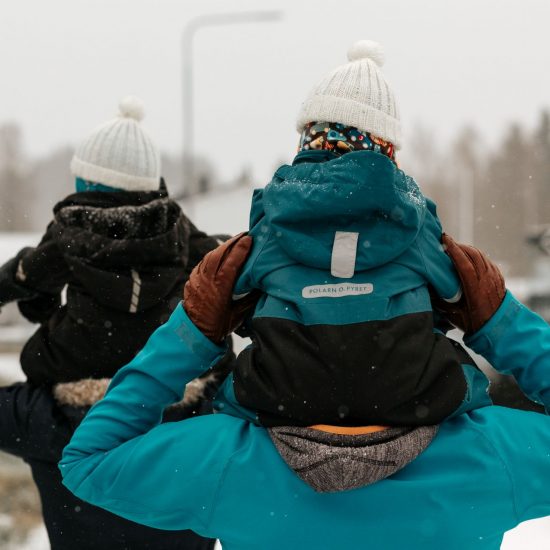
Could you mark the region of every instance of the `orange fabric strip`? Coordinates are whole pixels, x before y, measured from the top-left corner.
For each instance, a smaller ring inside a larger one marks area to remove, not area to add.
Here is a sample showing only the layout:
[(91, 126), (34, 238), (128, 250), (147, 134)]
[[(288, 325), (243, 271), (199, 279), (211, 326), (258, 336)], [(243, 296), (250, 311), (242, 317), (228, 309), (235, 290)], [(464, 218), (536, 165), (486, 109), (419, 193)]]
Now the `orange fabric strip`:
[(331, 433), (342, 435), (361, 435), (378, 432), (388, 429), (384, 426), (364, 426), (356, 427), (336, 426), (320, 424), (316, 425), (310, 426), (310, 428), (321, 431)]

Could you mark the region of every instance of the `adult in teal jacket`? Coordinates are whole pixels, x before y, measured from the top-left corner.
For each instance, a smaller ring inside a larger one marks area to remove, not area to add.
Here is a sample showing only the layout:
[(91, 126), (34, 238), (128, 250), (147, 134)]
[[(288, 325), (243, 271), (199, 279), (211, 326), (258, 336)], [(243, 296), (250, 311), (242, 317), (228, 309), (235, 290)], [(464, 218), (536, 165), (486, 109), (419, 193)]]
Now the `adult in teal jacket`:
[[(220, 538), (225, 550), (314, 548), (332, 550), (361, 547), (388, 550), (407, 548), (460, 550), (499, 548), (504, 532), (524, 521), (550, 514), (550, 419), (545, 415), (491, 406), (446, 420), (424, 452), (397, 473), (372, 485), (348, 491), (326, 494), (316, 492), (292, 471), (278, 453), (265, 428), (224, 413), (159, 426), (164, 407), (179, 399), (186, 383), (214, 364), (225, 350), (199, 332), (200, 318), (193, 322), (180, 304), (167, 322), (156, 331), (136, 358), (116, 375), (104, 400), (95, 406), (77, 430), (60, 463), (65, 485), (81, 498), (134, 521), (162, 529), (190, 528), (203, 535)], [(467, 344), (487, 358), (500, 371), (513, 373), (527, 395), (550, 408), (550, 327), (508, 293), (498, 308), (482, 328), (467, 338)], [(465, 287), (466, 300), (462, 315), (486, 313), (486, 279), (478, 264), (468, 267), (479, 279), (479, 289)], [(217, 277), (216, 270), (198, 269), (199, 278)], [(225, 302), (214, 293), (207, 313)], [(188, 299), (184, 304), (189, 313), (196, 311)]]

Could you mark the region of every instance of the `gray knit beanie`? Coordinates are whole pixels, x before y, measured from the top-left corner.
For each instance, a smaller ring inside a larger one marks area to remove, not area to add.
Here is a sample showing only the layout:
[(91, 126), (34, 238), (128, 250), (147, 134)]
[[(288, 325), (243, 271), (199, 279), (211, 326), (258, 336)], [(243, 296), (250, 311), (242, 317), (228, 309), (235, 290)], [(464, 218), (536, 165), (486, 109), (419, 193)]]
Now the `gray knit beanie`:
[(324, 77), (312, 90), (300, 110), (297, 121), (297, 129), (300, 134), (308, 122), (330, 122), (344, 124), (372, 134), (393, 144), (397, 150), (401, 148), (401, 129), (399, 113), (392, 89), (384, 77), (381, 68), (384, 63), (384, 53), (380, 44), (366, 39), (355, 43), (348, 51), (348, 63), (337, 68)]
[(95, 129), (92, 133), (78, 148), (71, 162), (71, 171), (73, 175), (84, 180), (129, 191), (151, 191), (159, 189), (160, 177), (160, 155), (158, 149), (139, 123), (144, 115), (143, 103), (137, 98), (129, 95), (120, 102), (118, 116)]

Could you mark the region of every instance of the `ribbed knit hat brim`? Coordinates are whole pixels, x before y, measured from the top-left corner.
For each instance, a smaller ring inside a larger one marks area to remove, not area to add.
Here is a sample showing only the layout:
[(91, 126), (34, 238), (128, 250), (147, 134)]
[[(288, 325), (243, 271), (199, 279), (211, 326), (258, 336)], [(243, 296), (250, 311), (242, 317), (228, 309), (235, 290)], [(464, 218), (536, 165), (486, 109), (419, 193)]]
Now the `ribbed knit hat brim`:
[(122, 189), (128, 191), (153, 191), (159, 189), (160, 179), (160, 175), (152, 177), (146, 177), (129, 174), (87, 163), (74, 155), (71, 162), (71, 173), (76, 176), (88, 181), (102, 184)]
[(362, 131), (371, 133), (376, 136), (393, 144), (397, 150), (401, 147), (401, 126), (399, 120), (368, 105), (348, 98), (319, 95), (312, 95), (303, 104), (297, 120), (297, 129), (300, 133), (307, 123), (316, 121), (325, 122), (339, 123), (356, 128)]

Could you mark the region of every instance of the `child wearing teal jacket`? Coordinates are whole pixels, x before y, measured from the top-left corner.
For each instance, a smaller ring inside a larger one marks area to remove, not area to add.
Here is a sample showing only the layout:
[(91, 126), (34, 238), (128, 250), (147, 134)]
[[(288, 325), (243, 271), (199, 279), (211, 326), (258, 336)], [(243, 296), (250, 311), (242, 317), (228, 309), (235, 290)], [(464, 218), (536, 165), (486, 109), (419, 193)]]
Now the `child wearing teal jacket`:
[[(323, 550), (366, 547), (375, 550), (427, 550), (499, 549), (504, 532), (529, 519), (550, 515), (550, 419), (545, 415), (497, 407), (487, 407), (444, 421), (428, 448), (410, 464), (386, 480), (358, 489), (322, 495), (300, 480), (279, 455), (266, 429), (223, 413), (179, 422), (159, 425), (164, 407), (179, 400), (186, 384), (222, 357), (225, 348), (214, 345), (193, 325), (180, 304), (166, 324), (160, 327), (133, 361), (117, 373), (105, 398), (91, 410), (66, 448), (60, 465), (65, 485), (79, 497), (133, 521), (161, 529), (192, 529), (204, 536), (220, 538), (224, 550), (268, 550), (313, 548)], [(481, 330), (467, 338), (467, 344), (502, 372), (514, 374), (525, 393), (550, 408), (550, 327), (540, 318), (507, 294), (496, 314)]]
[(395, 149), (400, 145), (399, 120), (391, 90), (380, 69), (379, 47), (363, 41), (351, 48), (349, 63), (336, 69), (315, 88), (303, 107), (297, 124), (301, 133), (299, 152), (291, 166), (280, 166), (267, 186), (254, 192), (248, 233), (255, 239), (252, 253), (234, 290), (237, 296), (260, 290), (261, 296), (247, 329), (253, 343), (239, 355), (233, 375), (229, 377), (219, 393), (219, 406), (266, 426), (327, 424), (353, 426), (371, 424), (410, 426), (436, 424), (447, 417), (491, 403), (486, 392), (488, 381), (462, 347), (435, 328), (429, 289), (449, 303), (460, 300), (460, 282), (441, 244), (442, 229), (433, 202), (424, 197), (415, 181), (396, 166)]
[(391, 158), (372, 150), (350, 152), (340, 156), (329, 150), (301, 151), (291, 166), (281, 166), (265, 189), (254, 192), (249, 235), (255, 240), (252, 251), (234, 290), (238, 296), (259, 288), (262, 294), (247, 328), (253, 343), (238, 356), (234, 374), (227, 379), (218, 396), (219, 406), (231, 407), (235, 414), (250, 417), (243, 407), (253, 412), (261, 425), (358, 425), (375, 424), (409, 426), (436, 424), (448, 416), (488, 404), (487, 380), (461, 346), (435, 329), (428, 285), (442, 298), (452, 302), (460, 296), (460, 282), (441, 244), (441, 226), (433, 203), (424, 197), (413, 179), (397, 168)]

